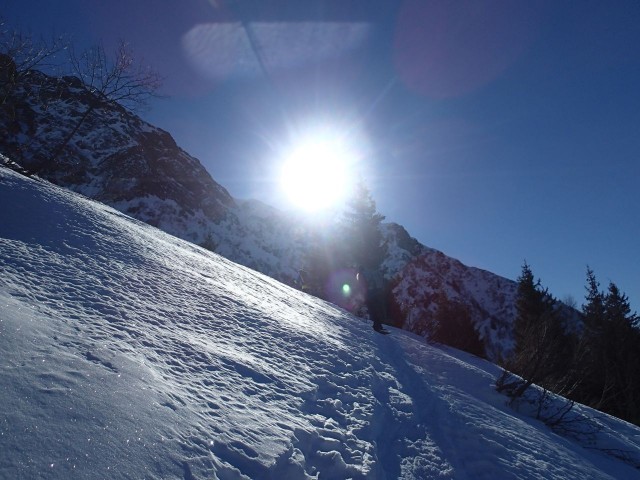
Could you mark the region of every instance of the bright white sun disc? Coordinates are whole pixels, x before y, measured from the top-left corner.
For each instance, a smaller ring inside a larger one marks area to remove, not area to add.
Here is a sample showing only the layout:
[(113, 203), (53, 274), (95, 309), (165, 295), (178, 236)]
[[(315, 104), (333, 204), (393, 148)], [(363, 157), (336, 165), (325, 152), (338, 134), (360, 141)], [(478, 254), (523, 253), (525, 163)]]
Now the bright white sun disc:
[(349, 171), (352, 160), (348, 151), (338, 141), (316, 140), (303, 143), (293, 150), (284, 163), (281, 178), (281, 185), (289, 200), (294, 206), (310, 211), (318, 211), (334, 206), (343, 200), (346, 194), (349, 180)]

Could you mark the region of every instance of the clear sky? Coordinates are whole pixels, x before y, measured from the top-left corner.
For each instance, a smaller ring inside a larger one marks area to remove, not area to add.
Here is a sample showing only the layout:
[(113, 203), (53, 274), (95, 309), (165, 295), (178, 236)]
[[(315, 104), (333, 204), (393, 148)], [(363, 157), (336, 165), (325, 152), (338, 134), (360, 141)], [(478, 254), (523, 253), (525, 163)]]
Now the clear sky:
[(403, 226), (418, 240), (466, 263), (515, 280), (525, 259), (554, 295), (583, 301), (586, 265), (594, 270), (604, 289), (611, 280), (629, 295), (634, 309), (640, 310), (640, 153), (640, 1), (597, 1), (363, 1), (185, 0), (179, 1), (5, 0), (1, 11), (6, 20), (37, 33), (72, 33), (79, 46), (102, 40), (108, 49), (120, 39), (129, 41), (137, 54), (164, 74), (166, 99), (154, 103), (142, 117), (172, 133), (180, 146), (201, 160), (214, 178), (238, 198), (255, 198), (285, 208), (275, 171), (281, 146), (295, 133), (317, 123), (335, 125), (362, 144), (360, 167), (382, 214)]

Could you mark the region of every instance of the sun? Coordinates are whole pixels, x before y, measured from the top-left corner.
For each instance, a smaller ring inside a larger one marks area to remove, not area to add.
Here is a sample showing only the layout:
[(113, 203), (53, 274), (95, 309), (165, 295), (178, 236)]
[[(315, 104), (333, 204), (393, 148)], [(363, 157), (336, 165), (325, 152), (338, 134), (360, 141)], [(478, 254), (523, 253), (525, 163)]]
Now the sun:
[(351, 177), (350, 171), (355, 159), (347, 146), (337, 137), (321, 135), (303, 140), (288, 152), (284, 160), (280, 177), (281, 187), (293, 207), (312, 212), (322, 211), (338, 205), (345, 200), (348, 193)]

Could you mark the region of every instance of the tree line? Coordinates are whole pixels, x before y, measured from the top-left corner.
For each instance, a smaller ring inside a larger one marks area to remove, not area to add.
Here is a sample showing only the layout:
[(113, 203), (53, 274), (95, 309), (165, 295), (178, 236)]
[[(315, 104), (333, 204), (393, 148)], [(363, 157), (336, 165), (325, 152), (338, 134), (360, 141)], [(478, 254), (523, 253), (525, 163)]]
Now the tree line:
[[(631, 308), (628, 297), (611, 281), (606, 290), (602, 290), (593, 270), (587, 268), (585, 302), (579, 312), (558, 301), (535, 279), (530, 266), (525, 263), (518, 281), (514, 333), (515, 345), (512, 354), (504, 361), (505, 373), (497, 383), (497, 388), (514, 399), (522, 397), (532, 384), (640, 426), (640, 318)], [(513, 372), (520, 377), (509, 376), (506, 372)]]

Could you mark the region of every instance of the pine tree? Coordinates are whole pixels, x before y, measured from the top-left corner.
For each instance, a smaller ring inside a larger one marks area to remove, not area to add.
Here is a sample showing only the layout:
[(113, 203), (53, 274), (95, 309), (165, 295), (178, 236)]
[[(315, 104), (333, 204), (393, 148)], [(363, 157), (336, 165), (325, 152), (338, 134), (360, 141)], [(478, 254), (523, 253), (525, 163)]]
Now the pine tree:
[(565, 332), (562, 322), (562, 317), (557, 307), (558, 302), (550, 295), (547, 289), (542, 288), (540, 281), (535, 281), (530, 266), (525, 262), (523, 266), (521, 275), (518, 279), (518, 287), (516, 305), (516, 317), (514, 323), (514, 333), (515, 345), (514, 352), (508, 364), (509, 368), (523, 378), (509, 393), (514, 397), (519, 397), (530, 385), (535, 383), (553, 390), (558, 390), (564, 382), (567, 370), (566, 353), (569, 342), (568, 336)]
[(583, 306), (583, 313), (585, 325), (590, 335), (597, 335), (601, 334), (604, 327), (602, 322), (604, 321), (604, 293), (600, 291), (600, 287), (599, 283), (596, 279), (594, 272), (589, 268), (587, 268), (587, 288), (586, 302)]
[(592, 269), (587, 269), (587, 300), (583, 307), (584, 330), (579, 343), (578, 356), (581, 367), (578, 380), (580, 384), (575, 396), (576, 400), (598, 409), (636, 423), (640, 423), (640, 331), (636, 328), (638, 316), (632, 312), (628, 299), (612, 281), (605, 292), (601, 291)]
[(386, 245), (383, 240), (381, 225), (384, 216), (377, 212), (375, 202), (364, 183), (360, 181), (355, 188), (354, 194), (348, 202), (342, 220), (341, 257), (345, 263), (344, 267), (354, 267), (358, 272), (357, 289), (365, 304), (356, 307), (357, 311), (373, 320), (374, 328), (379, 329), (384, 322), (388, 322), (388, 289), (381, 270), (381, 265), (386, 253)]
[(605, 297), (592, 269), (587, 268), (586, 302), (582, 308), (584, 328), (577, 347), (576, 363), (578, 367), (576, 373), (576, 379), (578, 386), (575, 399), (599, 409), (603, 403), (606, 379), (606, 370), (605, 365), (606, 352), (602, 339), (605, 329), (604, 320), (605, 322), (604, 305)]
[(349, 260), (352, 264), (361, 266), (367, 269), (377, 270), (383, 260), (386, 253), (386, 246), (383, 241), (380, 225), (385, 217), (377, 212), (375, 203), (368, 189), (361, 180), (356, 186), (354, 194), (348, 202), (343, 219), (343, 247)]
[(604, 309), (608, 322), (614, 326), (624, 331), (634, 327), (638, 318), (636, 313), (632, 313), (630, 303), (627, 295), (620, 291), (616, 284), (610, 282), (604, 304)]
[(638, 332), (634, 325), (637, 320), (637, 315), (632, 313), (628, 298), (614, 283), (610, 282), (604, 303), (605, 320), (607, 327), (604, 339), (606, 354), (605, 360), (607, 385), (610, 392), (605, 405), (609, 413), (638, 423), (640, 419), (640, 393), (638, 384), (640, 380), (639, 355), (640, 344)]
[(517, 315), (514, 324), (514, 337), (517, 351), (525, 348), (528, 341), (528, 333), (536, 318), (540, 316), (542, 307), (542, 296), (539, 290), (539, 283), (534, 282), (534, 277), (530, 266), (525, 262), (522, 267), (522, 271), (520, 276), (517, 280), (518, 286), (517, 286), (516, 309)]

